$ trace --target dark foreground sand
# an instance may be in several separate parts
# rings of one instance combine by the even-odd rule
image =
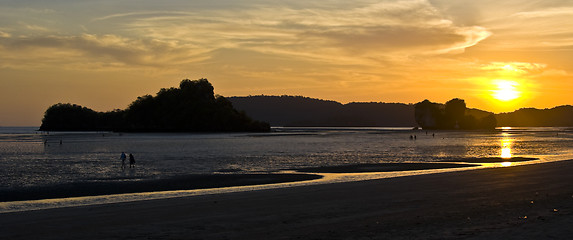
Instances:
[[[478,170],[357,182],[310,186],[258,191],[104,205],[0,214],[0,239],[449,239],[570,239],[573,233],[573,161],[550,163],[503,168]]]

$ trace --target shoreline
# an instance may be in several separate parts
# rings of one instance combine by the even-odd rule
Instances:
[[[103,179],[68,183],[46,186],[38,186],[14,189],[6,189],[0,190],[0,204],[7,202],[42,200],[110,195],[170,191],[185,191],[261,185],[302,182],[322,179],[329,173],[349,174],[366,173],[382,173],[406,171],[410,172],[428,170],[445,170],[457,168],[461,169],[466,168],[483,166],[478,164],[456,163],[428,162],[424,163],[390,163],[368,164],[358,164],[290,169],[288,173],[234,173],[241,170],[229,169],[220,170],[222,173],[208,174],[198,174],[184,175],[154,179],[134,179],[130,178],[118,179]]]
[[[129,181],[132,179],[123,179],[124,181],[79,182],[62,184],[51,186],[41,186],[12,190],[0,191],[0,203],[4,202],[54,199],[61,198],[85,197],[122,194],[185,190],[192,190],[214,188],[224,188],[228,187],[283,183],[314,180],[322,177],[322,176],[311,174],[223,174],[201,175],[197,174],[160,179],[148,179],[135,181]]]
[[[6,213],[0,214],[0,237],[4,239],[89,239],[146,237],[150,238],[247,239],[360,239],[364,238],[383,239],[460,239],[489,239],[493,238],[516,239],[565,238],[573,234],[570,225],[573,221],[573,160],[560,161],[503,168],[492,168],[353,182],[304,186],[245,192],[240,192],[77,207]]]

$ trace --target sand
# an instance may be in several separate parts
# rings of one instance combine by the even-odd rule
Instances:
[[[460,239],[568,239],[573,233],[573,160],[550,163],[502,168],[476,170],[345,183],[329,184],[256,191],[156,200],[0,214],[0,239]]]
[[[100,181],[84,182],[75,182],[56,185],[31,187],[27,188],[0,190],[0,202],[45,199],[62,198],[86,196],[92,196],[116,194],[180,190],[201,189],[264,184],[280,183],[301,181],[318,179],[323,176],[308,174],[276,174],[271,173],[267,174],[205,174],[187,175],[161,179],[147,179],[135,181],[128,181],[131,179],[121,179],[125,181],[109,180],[105,179]]]
[[[135,178],[97,179],[85,181],[65,183],[46,186],[35,186],[24,188],[5,188],[0,190],[0,202],[46,199],[93,196],[116,194],[182,190],[204,189],[279,183],[286,183],[319,179],[324,176],[309,173],[353,173],[376,172],[406,171],[417,170],[472,167],[481,166],[474,164],[448,163],[435,163],[393,163],[359,164],[335,166],[292,169],[291,170],[299,173],[253,173],[249,174],[241,173],[241,169],[222,169],[215,174],[195,174],[157,178],[139,179]]]

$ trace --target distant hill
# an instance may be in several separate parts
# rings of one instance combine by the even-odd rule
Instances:
[[[341,104],[335,101],[317,99],[299,96],[262,96],[234,97],[227,98],[237,110],[243,111],[254,119],[270,123],[273,126],[354,126],[411,127],[418,126],[415,120],[414,104],[369,102]],[[573,126],[573,106],[566,105],[550,109],[538,109],[528,108],[509,113],[494,114],[498,126],[528,126],[532,127],[545,126]],[[493,113],[484,110],[469,108],[465,110],[466,115],[472,116],[477,120],[486,118]],[[442,108],[445,104],[435,103]]]
[[[412,127],[417,125],[414,119],[414,109],[412,105],[399,103],[381,103],[377,102],[363,103],[354,103],[342,104],[334,101],[322,100],[299,96],[266,96],[233,97],[228,98],[236,109],[243,111],[254,119],[261,121],[268,122],[273,126],[350,126],[363,127],[374,126],[397,127]]]
[[[496,117],[498,122],[498,126],[530,127],[569,127],[573,126],[573,106],[567,105],[548,109],[525,108],[509,113],[505,113],[497,114]]]
[[[550,109],[539,109],[527,108],[508,113],[495,114],[477,109],[467,109],[462,99],[457,99],[460,104],[454,104],[453,111],[448,111],[447,104],[433,103],[426,100],[417,104],[427,103],[426,111],[419,109],[417,123],[414,104],[371,102],[356,102],[345,104],[333,101],[297,96],[267,96],[229,97],[215,96],[212,85],[205,79],[195,80],[183,80],[178,88],[161,89],[156,96],[147,95],[138,98],[126,109],[107,112],[97,112],[85,107],[73,104],[55,104],[47,109],[40,130],[49,131],[144,131],[186,132],[203,131],[217,132],[222,131],[270,131],[270,126],[379,127],[407,127],[424,126],[428,128],[445,129],[459,128],[464,129],[489,128],[493,126],[537,127],[542,126],[558,126],[573,127],[573,106],[561,106]]]

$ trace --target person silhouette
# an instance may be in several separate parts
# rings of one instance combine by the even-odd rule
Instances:
[[[135,160],[133,154],[132,155],[130,152],[129,157],[130,168],[134,167],[135,163]]]
[[[121,163],[121,168],[124,169],[125,169],[126,165],[126,154],[123,152],[122,152],[120,157]]]

